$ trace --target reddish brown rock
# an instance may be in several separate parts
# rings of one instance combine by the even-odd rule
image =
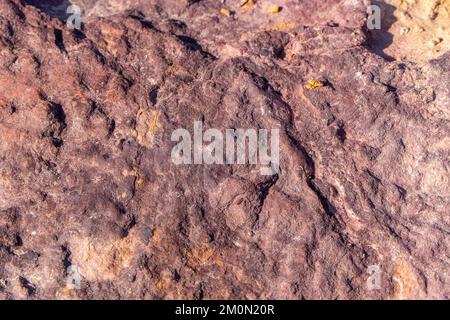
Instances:
[[[0,4],[0,240],[0,298],[5,299],[177,299],[358,299],[425,298],[448,299],[449,165],[449,107],[450,53],[423,64],[390,62],[370,52],[364,24],[365,4],[359,1],[307,1],[278,1],[283,10],[270,15],[260,7],[240,8],[237,1],[226,1],[233,15],[222,15],[217,1],[103,1],[104,9],[87,0],[82,31],[68,30],[64,22],[18,0],[6,0]],[[280,132],[280,169],[277,175],[263,176],[255,165],[175,165],[171,159],[171,133],[178,128],[192,129],[195,121],[203,121],[203,128],[278,128]],[[379,266],[381,283],[377,290],[367,286],[370,266]],[[80,287],[72,287],[68,281],[75,269],[80,276]]]

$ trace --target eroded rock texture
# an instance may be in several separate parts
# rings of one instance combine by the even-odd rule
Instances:
[[[381,30],[374,30],[374,33],[379,36],[375,44],[381,44],[382,51],[388,56],[411,61],[424,62],[437,57],[450,50],[450,0],[387,0],[385,1],[376,1],[381,7],[384,14],[383,18],[385,22]],[[389,44],[387,48],[383,48],[383,44]]]
[[[84,9],[82,31],[71,30],[54,14],[39,10],[28,1],[5,0],[0,3],[0,293],[1,299],[178,299],[236,298],[241,299],[355,299],[428,298],[449,299],[449,257],[450,53],[425,63],[388,61],[369,51],[371,36],[365,31],[366,1],[277,1],[283,10],[269,15],[264,8],[267,2],[214,1],[77,1]],[[171,160],[171,133],[180,127],[192,130],[194,121],[203,121],[204,128],[280,128],[280,172],[274,176],[261,176],[257,165],[175,165]],[[381,288],[372,290],[367,285],[369,266],[380,266]],[[80,288],[69,285],[68,275],[78,269],[81,276]],[[310,79],[322,85],[304,87]]]

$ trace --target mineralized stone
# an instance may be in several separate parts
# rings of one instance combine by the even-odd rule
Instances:
[[[445,48],[447,38],[429,55],[416,60],[417,52],[390,54],[390,47],[366,27],[368,1],[353,0],[307,1],[280,0],[271,2],[281,10],[269,14],[261,0],[242,5],[242,1],[184,0],[118,1],[38,1],[3,0],[0,5],[0,299],[449,299],[450,53]],[[206,164],[176,165],[172,160],[172,133],[181,127],[191,132],[197,120],[207,129],[279,129],[280,168],[275,175],[261,175],[259,164]],[[73,3],[82,8],[81,31],[67,27],[67,8]],[[230,10],[230,15],[220,14],[221,7]]]

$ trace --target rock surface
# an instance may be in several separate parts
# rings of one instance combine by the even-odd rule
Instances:
[[[389,61],[371,52],[371,34],[365,30],[366,1],[276,1],[282,11],[271,14],[265,10],[265,2],[219,1],[138,1],[76,1],[83,9],[83,30],[71,30],[57,17],[63,10],[49,12],[40,0],[41,12],[32,1],[6,0],[0,3],[0,260],[0,299],[403,299],[420,298],[449,299],[449,280],[450,52],[424,63]],[[256,165],[175,165],[171,159],[171,133],[178,128],[192,129],[195,121],[203,121],[204,128],[280,128],[280,169],[278,175],[261,176]],[[380,288],[367,286],[374,266],[380,270]],[[47,1],[47,5],[70,5],[64,1]],[[79,274],[77,287],[68,281]],[[311,79],[321,85],[305,86]]]
[[[450,0],[388,0],[384,1],[375,1],[382,9],[383,22],[381,30],[374,30],[373,33],[376,39],[373,43],[377,49],[383,52],[386,56],[401,60],[412,61],[424,63],[431,59],[437,58],[446,52],[450,51]]]

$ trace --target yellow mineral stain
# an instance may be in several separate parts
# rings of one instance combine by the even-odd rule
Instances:
[[[240,40],[238,41],[243,42],[248,41],[252,39],[253,34],[250,32],[246,32],[242,34],[241,33]]]
[[[157,132],[161,127],[159,121],[161,115],[161,111],[155,111],[151,112],[142,108],[140,108],[137,113],[137,124],[135,129],[131,133],[131,135],[136,137],[136,138],[139,143],[148,147],[152,147],[153,145],[155,136]]]
[[[155,111],[149,119],[148,122],[148,133],[153,136],[155,135],[155,134],[159,127],[160,129],[159,122],[159,118],[161,114],[161,112],[159,111]]]
[[[415,273],[411,265],[405,260],[397,260],[395,264],[393,277],[394,285],[394,290],[393,299],[412,299],[416,297],[418,292],[419,286],[417,278]]]
[[[89,99],[86,96],[82,91],[77,91],[74,93],[74,97],[80,99],[83,104],[87,104],[89,103]]]
[[[56,293],[56,298],[59,300],[80,300],[77,290],[73,289],[74,288],[62,287],[64,288],[60,288]]]
[[[153,241],[157,242],[156,243],[160,242],[161,238],[162,238],[161,231],[160,229],[156,228],[155,230],[154,228],[153,234],[153,238],[152,236]]]
[[[282,21],[274,23],[270,29],[273,31],[288,32],[299,27],[299,23],[296,21]]]
[[[289,62],[290,61],[294,58],[295,54],[291,52],[289,52],[286,54],[286,58]]]
[[[138,176],[135,183],[135,188],[138,189],[142,189],[143,185],[144,187],[145,180],[140,176]]]
[[[223,261],[216,251],[207,244],[204,244],[201,246],[193,249],[187,253],[187,265],[193,269],[197,269],[203,266],[209,266],[214,265],[223,266]]]
[[[130,266],[135,253],[138,240],[136,233],[132,228],[127,237],[110,242],[105,240],[101,241],[87,237],[79,240],[71,246],[73,260],[73,264],[79,267],[80,274],[89,281],[111,280],[118,276],[122,271]]]
[[[221,8],[220,11],[221,14],[226,16],[229,17],[231,16],[231,11],[229,9],[225,8]]]
[[[103,41],[105,42],[105,46],[107,49],[109,51],[115,55],[117,52],[119,46],[119,42],[123,36],[124,34],[124,30],[116,28],[115,27],[111,25],[104,24],[102,25],[101,26],[101,32],[103,36]]]
[[[317,88],[325,86],[324,85],[324,83],[318,80],[312,79],[313,80],[308,80],[307,84],[305,85],[305,89],[309,90],[313,90]]]
[[[156,286],[158,289],[163,290],[167,289],[169,287],[169,283],[168,281],[164,279],[160,279],[157,283]]]
[[[138,190],[142,188],[144,184],[144,179],[141,175],[138,167],[134,167],[130,175],[131,175],[135,177],[135,181],[134,184],[135,190]]]

